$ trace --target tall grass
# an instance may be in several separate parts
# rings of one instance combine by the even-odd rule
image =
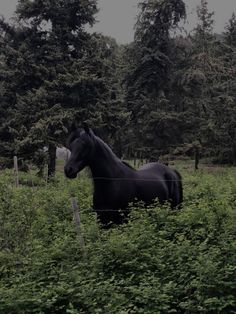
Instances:
[[[184,204],[181,211],[173,212],[166,206],[161,207],[157,204],[148,208],[132,208],[129,222],[119,227],[115,226],[108,230],[101,229],[97,222],[95,213],[91,210],[92,198],[92,185],[85,172],[74,181],[66,180],[62,174],[58,173],[54,182],[48,183],[33,176],[34,185],[27,184],[27,175],[20,174],[21,182],[20,188],[13,187],[12,172],[2,172],[0,179],[0,313],[121,313],[236,313],[236,307],[236,168],[207,168],[195,173],[185,162],[176,165],[182,173],[184,185]],[[76,197],[81,210],[81,216],[87,254],[85,256],[78,240],[75,225],[72,219],[71,197]]]

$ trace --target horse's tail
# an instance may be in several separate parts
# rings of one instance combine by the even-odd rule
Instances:
[[[182,181],[182,177],[178,171],[176,170],[173,171],[176,173],[177,177],[178,178],[176,182],[177,182],[178,190],[178,204],[176,205],[180,205],[183,201],[183,188]]]
[[[169,175],[167,179],[169,194],[169,198],[171,201],[171,207],[174,208],[179,207],[183,200],[183,191],[182,182],[182,178],[179,172],[175,170],[173,170],[174,172],[173,174],[172,172],[171,179]]]

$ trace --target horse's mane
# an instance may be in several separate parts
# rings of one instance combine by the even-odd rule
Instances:
[[[118,160],[119,160],[119,159],[112,150],[109,145],[104,142],[99,136],[95,136],[95,137],[97,141],[97,142],[101,144],[101,148],[105,149],[104,150],[104,151],[108,151],[112,156]],[[126,165],[128,168],[129,166],[129,168],[134,170],[136,168],[133,168],[130,164],[125,161],[121,160],[122,164]]]

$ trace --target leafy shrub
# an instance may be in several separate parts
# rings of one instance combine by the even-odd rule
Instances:
[[[18,189],[12,188],[8,175],[2,176],[0,182],[0,313],[120,313],[236,313],[236,210],[236,194],[235,169],[231,168],[208,173],[202,171],[197,173],[187,172],[183,175],[184,180],[185,202],[182,210],[171,212],[167,206],[154,205],[148,208],[139,207],[132,209],[128,223],[121,226],[114,226],[108,230],[101,229],[97,223],[95,214],[91,210],[91,184],[85,176],[70,182],[59,175],[54,182],[37,188],[22,186]],[[82,227],[86,248],[81,247],[72,217],[71,196],[76,196],[81,209]]]

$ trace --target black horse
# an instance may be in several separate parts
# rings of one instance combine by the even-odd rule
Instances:
[[[148,205],[158,198],[159,202],[162,203],[169,201],[173,209],[182,203],[182,186],[181,177],[179,173],[160,163],[149,163],[136,170],[127,164],[121,161],[112,151],[107,144],[94,134],[92,130],[87,127],[83,129],[77,129],[73,130],[68,139],[68,147],[71,152],[70,158],[65,166],[65,175],[69,178],[76,178],[78,172],[87,166],[91,169],[94,184],[93,207],[97,214],[102,224],[107,224],[111,222],[118,224],[122,223],[125,214],[121,214],[123,209],[126,214],[128,205],[136,200],[141,201]]]

